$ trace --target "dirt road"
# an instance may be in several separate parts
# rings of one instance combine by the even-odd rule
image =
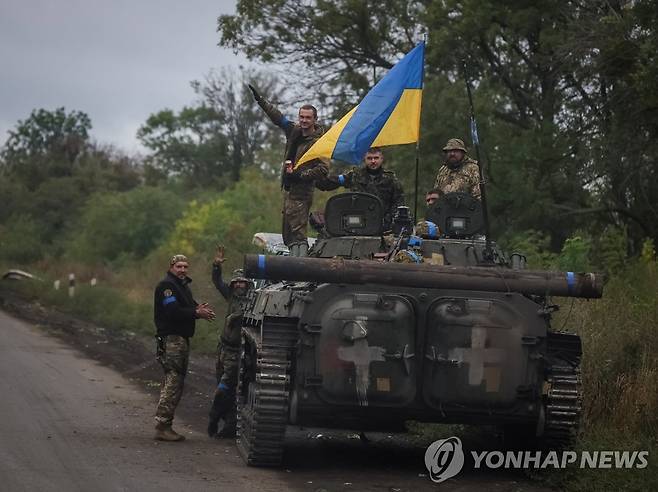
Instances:
[[[286,443],[285,468],[279,470],[253,469],[243,465],[232,442],[211,440],[204,435],[205,419],[209,398],[204,389],[206,379],[198,374],[206,368],[197,365],[190,378],[175,427],[188,438],[184,443],[161,443],[152,440],[156,384],[143,376],[156,370],[147,363],[119,372],[92,360],[43,330],[0,311],[0,490],[104,491],[129,490],[149,491],[188,490],[256,490],[263,491],[306,490],[310,491],[361,490],[384,491],[441,490],[539,491],[548,490],[527,482],[522,476],[468,471],[438,486],[429,480],[423,463],[424,447],[386,436],[374,435],[368,445],[342,432],[323,433],[319,439],[317,430],[290,429]],[[95,343],[104,348],[106,364],[111,351],[108,340],[102,337],[94,341],[87,338],[85,346]]]

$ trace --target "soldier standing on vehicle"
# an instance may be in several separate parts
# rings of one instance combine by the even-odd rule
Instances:
[[[215,316],[213,309],[206,303],[199,304],[194,299],[189,286],[191,279],[186,275],[190,264],[184,255],[178,254],[171,258],[168,271],[164,279],[159,282],[154,291],[154,319],[157,331],[157,359],[164,369],[164,377],[161,387],[160,397],[156,412],[156,440],[171,441],[182,441],[185,437],[172,430],[172,424],[176,408],[182,395],[189,359],[190,338],[194,335],[196,319],[212,320]]]
[[[208,436],[218,438],[231,438],[236,436],[236,391],[238,379],[238,369],[240,350],[242,318],[248,293],[251,283],[243,274],[242,270],[234,270],[232,279],[227,286],[222,277],[222,264],[225,260],[223,246],[218,246],[216,254],[213,262],[212,277],[213,284],[229,304],[223,330],[218,339],[216,366],[217,385],[211,409],[209,413]],[[218,432],[219,419],[225,420],[222,429]]]
[[[312,204],[315,182],[326,177],[328,170],[328,162],[321,159],[314,159],[296,169],[293,168],[299,159],[317,140],[324,132],[323,128],[317,124],[317,109],[309,104],[301,106],[298,115],[298,123],[294,123],[286,118],[280,111],[262,97],[253,86],[248,85],[256,101],[265,112],[273,123],[282,129],[286,136],[286,142],[282,172],[282,187],[284,191],[282,233],[284,242],[289,248],[292,256],[305,256],[308,249],[307,236],[306,232],[310,208]]]
[[[402,187],[394,172],[386,170],[382,167],[384,160],[382,148],[373,147],[367,150],[364,160],[365,166],[353,169],[347,173],[336,176],[330,176],[318,183],[317,188],[327,191],[343,186],[352,191],[369,193],[375,195],[381,200],[384,207],[384,215],[383,224],[384,230],[390,230],[397,207],[405,205],[405,199]]]
[[[440,190],[442,194],[453,192],[463,192],[471,194],[476,199],[481,200],[480,183],[478,165],[476,161],[467,156],[467,152],[464,143],[461,139],[453,138],[448,140],[443,149],[446,159],[444,164],[440,167],[434,184],[434,188]]]

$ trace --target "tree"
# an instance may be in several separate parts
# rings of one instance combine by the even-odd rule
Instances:
[[[265,94],[276,99],[279,92],[272,78],[256,71],[241,71],[238,75],[231,71],[224,69],[220,71],[210,71],[205,77],[203,81],[192,81],[192,87],[201,98],[201,102],[212,108],[218,114],[223,115],[221,130],[228,140],[229,152],[228,165],[231,179],[237,182],[240,178],[240,170],[244,167],[255,163],[255,153],[266,144],[272,132],[270,127],[264,123],[263,112],[254,102],[248,84],[256,85]]]
[[[236,15],[219,17],[220,44],[244,51],[252,59],[308,66],[310,86],[322,78],[330,84],[316,85],[319,90],[341,94],[352,105],[358,101],[358,94],[372,85],[370,70],[389,67],[418,40],[419,31],[429,32],[421,148],[428,148],[446,136],[447,127],[457,128],[456,135],[467,135],[467,118],[461,79],[462,59],[466,62],[472,81],[489,170],[491,207],[498,231],[512,232],[536,227],[550,233],[554,251],[581,226],[627,223],[637,243],[646,234],[657,237],[655,209],[649,202],[656,193],[656,121],[658,93],[654,82],[657,74],[656,0],[579,2],[551,0],[540,4],[527,0],[488,2],[469,0],[372,2],[368,0],[310,1],[302,8],[293,0],[238,0]],[[421,169],[421,175],[430,173],[430,169]]]
[[[185,107],[177,114],[168,108],[150,116],[146,122],[138,131],[137,135],[144,145],[155,153],[148,160],[168,173],[184,176],[196,184],[208,184],[207,181],[216,181],[224,174],[229,151],[228,139],[221,131],[222,115],[205,105],[194,107]]]
[[[293,67],[295,84],[306,81],[308,90],[312,87],[322,104],[331,103],[342,109],[371,86],[377,76],[376,68],[390,69],[399,55],[408,51],[419,41],[423,27],[418,21],[419,12],[424,8],[421,2],[398,0],[371,1],[363,0],[311,0],[302,5],[296,0],[237,0],[237,15],[221,15],[218,20],[218,30],[221,35],[220,44],[244,52],[248,58],[265,62],[277,62]]]
[[[12,174],[33,189],[50,176],[66,176],[71,175],[74,162],[85,149],[88,144],[89,134],[92,125],[88,115],[79,111],[66,112],[64,106],[53,111],[43,109],[33,110],[29,118],[23,121],[18,121],[15,130],[10,130],[8,138],[0,153],[5,174]]]
[[[173,229],[183,207],[183,200],[175,193],[159,188],[144,186],[125,192],[98,193],[91,196],[83,211],[71,226],[66,248],[68,256],[90,262],[109,262],[121,259],[141,259],[157,247],[161,242]]]
[[[265,123],[262,112],[253,101],[246,83],[253,83],[275,98],[278,92],[272,79],[260,73],[242,71],[238,74],[227,70],[209,72],[202,81],[192,81],[191,86],[199,98],[195,106],[183,108],[178,114],[170,110],[164,110],[150,117],[138,132],[138,138],[155,153],[149,158],[151,163],[169,173],[183,176],[197,183],[210,181],[224,186],[229,182],[239,181],[242,168],[254,164],[256,152],[269,141],[272,130]]]

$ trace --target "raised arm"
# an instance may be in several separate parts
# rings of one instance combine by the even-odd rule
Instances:
[[[277,108],[261,96],[255,87],[250,84],[248,86],[252,93],[255,100],[274,124],[282,129],[287,135],[292,130],[294,123],[286,118]]]
[[[224,298],[226,300],[228,300],[230,293],[230,287],[224,281],[222,277],[222,264],[225,260],[224,253],[224,246],[218,245],[215,257],[213,261],[212,273],[211,278],[213,283],[216,288]]]

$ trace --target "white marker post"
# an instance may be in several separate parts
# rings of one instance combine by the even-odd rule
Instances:
[[[68,294],[70,298],[74,297],[75,291],[75,274],[70,272],[69,277],[69,283]]]

